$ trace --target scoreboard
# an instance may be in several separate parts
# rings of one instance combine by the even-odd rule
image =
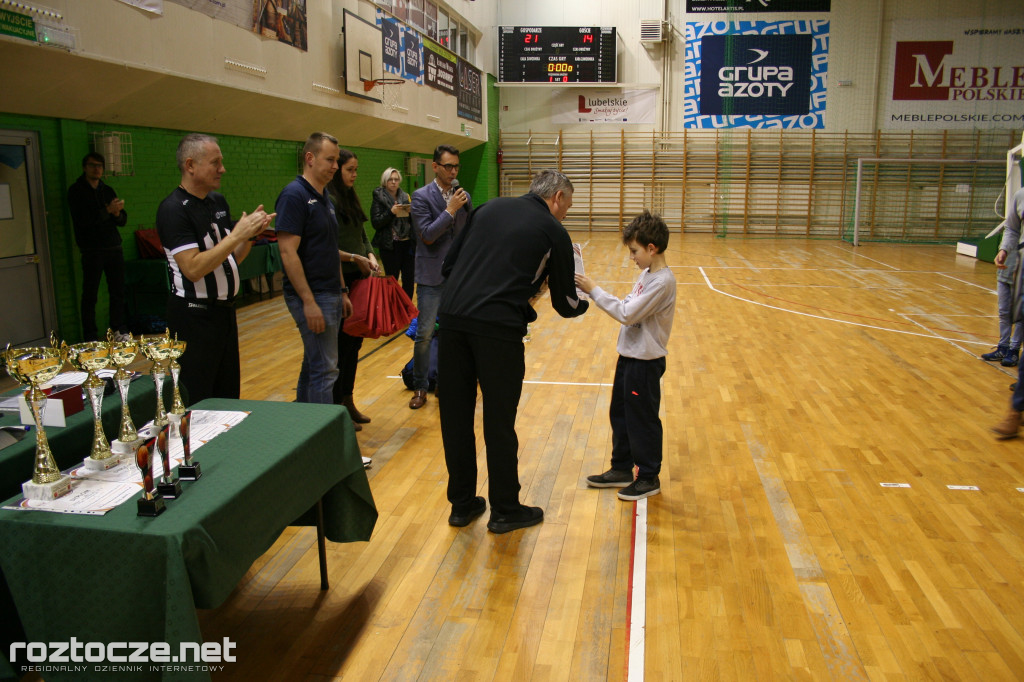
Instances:
[[[546,27],[500,26],[498,30],[498,83],[617,83],[616,64],[616,27]]]

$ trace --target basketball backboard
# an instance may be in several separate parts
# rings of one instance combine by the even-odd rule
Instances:
[[[383,74],[383,61],[382,36],[380,28],[345,9],[343,31],[345,61],[344,66],[345,94],[377,102],[382,102],[377,92],[373,90],[367,91],[364,87],[365,82],[381,78]]]

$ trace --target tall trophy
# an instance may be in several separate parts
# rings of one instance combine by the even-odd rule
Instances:
[[[173,388],[173,398],[172,407],[168,415],[168,419],[174,425],[176,433],[180,423],[181,416],[185,414],[185,407],[182,400],[179,389],[179,377],[181,368],[177,360],[186,350],[187,342],[183,340],[179,340],[176,333],[173,339],[169,339],[170,343],[170,347],[168,353],[170,357],[169,370],[172,378]]]
[[[190,443],[190,428],[192,412],[190,409],[180,419],[178,431],[182,440],[184,455],[184,461],[178,468],[178,474],[181,480],[198,480],[201,476],[201,467],[198,461],[193,460]]]
[[[166,375],[167,361],[171,358],[172,344],[168,332],[163,336],[140,337],[140,349],[146,357],[153,362],[151,373],[155,384],[157,401],[156,414],[153,423],[157,430],[163,426],[169,423],[163,400],[163,381]]]
[[[80,371],[86,372],[87,377],[82,387],[91,404],[94,421],[94,435],[90,454],[84,461],[84,467],[89,470],[100,471],[111,468],[120,462],[119,457],[112,456],[111,448],[105,436],[101,419],[101,409],[105,385],[103,381],[96,375],[96,371],[107,368],[111,361],[111,350],[110,343],[105,341],[92,341],[72,345],[67,348],[67,358],[70,364]]]
[[[181,496],[182,490],[180,483],[172,474],[171,469],[170,447],[169,443],[170,423],[160,428],[157,438],[157,445],[162,461],[163,472],[157,487],[158,493],[163,497],[169,499],[175,499]]]
[[[139,350],[137,341],[130,336],[127,341],[114,341],[113,332],[108,329],[108,341],[111,351],[110,355],[112,363],[117,367],[114,377],[114,381],[118,389],[121,400],[121,416],[119,436],[111,445],[111,450],[119,456],[132,455],[140,444],[141,440],[132,421],[128,404],[128,392],[131,380],[131,373],[126,370],[127,366],[133,363]]]
[[[153,437],[141,444],[135,452],[135,461],[142,475],[143,497],[137,500],[137,515],[154,517],[165,511],[166,507],[163,498],[155,489],[153,477],[153,449],[157,439]]]
[[[21,485],[26,498],[36,500],[54,500],[71,491],[71,478],[62,474],[57,467],[50,450],[43,425],[43,416],[47,400],[46,394],[40,389],[41,385],[51,380],[59,373],[65,362],[65,348],[49,347],[13,348],[8,345],[3,353],[9,373],[21,384],[31,386],[26,392],[26,399],[31,407],[36,429],[36,452],[32,478]]]

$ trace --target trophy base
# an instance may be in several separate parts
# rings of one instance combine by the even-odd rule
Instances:
[[[158,482],[157,491],[162,498],[169,499],[175,499],[181,496],[182,492],[182,488],[178,479],[176,479],[171,482]]]
[[[71,477],[67,476],[62,476],[59,480],[48,483],[38,484],[31,481],[27,481],[22,484],[22,491],[26,499],[45,501],[51,501],[59,498],[71,491],[72,483]]]
[[[119,457],[124,457],[129,456],[133,458],[138,448],[142,443],[143,439],[140,437],[133,441],[127,441],[127,442],[116,439],[110,442],[112,454]]]
[[[185,480],[194,481],[199,479],[202,474],[200,464],[198,461],[194,461],[191,465],[182,464],[177,467],[178,476],[180,480]]]
[[[106,471],[116,466],[121,463],[120,455],[112,454],[102,459],[95,459],[90,456],[84,459],[83,463],[83,467],[90,471]]]
[[[164,512],[166,508],[163,498],[159,494],[155,494],[152,500],[143,498],[137,500],[138,511],[136,515],[141,516],[154,517]]]

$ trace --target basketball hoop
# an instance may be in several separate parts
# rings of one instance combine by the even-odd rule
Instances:
[[[363,81],[364,91],[368,92],[378,85],[382,86],[389,85],[402,85],[405,81],[399,78],[382,78],[380,79],[375,79]]]
[[[381,90],[380,104],[387,110],[395,110],[408,111],[405,108],[400,106],[395,88],[404,84],[406,81],[399,78],[382,78],[363,81],[364,91],[369,92],[374,88],[379,86]]]

